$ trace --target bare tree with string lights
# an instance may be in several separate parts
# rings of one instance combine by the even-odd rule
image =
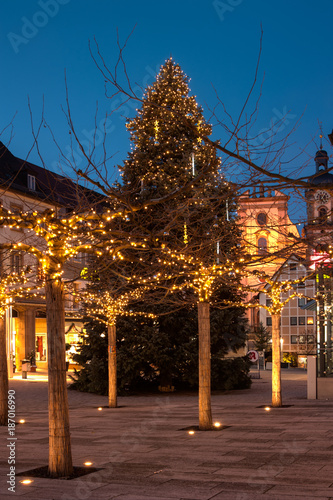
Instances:
[[[117,368],[116,325],[118,316],[143,316],[151,318],[155,318],[155,314],[131,310],[128,306],[132,303],[141,300],[144,292],[144,287],[140,288],[138,287],[130,291],[120,294],[116,290],[112,289],[115,285],[112,282],[108,284],[104,282],[103,287],[99,286],[99,281],[92,286],[88,286],[88,290],[80,294],[80,298],[85,302],[85,314],[95,318],[100,322],[107,326],[108,344],[108,402],[110,408],[117,408]]]
[[[64,276],[65,265],[71,262],[71,259],[80,253],[97,255],[101,256],[105,253],[113,259],[120,258],[120,251],[127,246],[134,246],[138,244],[127,234],[110,234],[107,229],[112,219],[122,216],[122,211],[107,209],[99,213],[93,209],[86,208],[79,213],[72,210],[65,215],[60,215],[57,210],[51,209],[40,211],[13,213],[1,207],[0,212],[0,226],[25,230],[25,242],[12,242],[2,243],[0,247],[7,250],[24,252],[31,255],[38,261],[45,279],[45,289],[47,320],[47,333],[49,360],[48,367],[49,391],[49,474],[53,477],[60,477],[72,474],[73,469],[71,449],[68,404],[66,385],[65,342],[64,285]]]
[[[297,279],[291,279],[283,276],[284,269],[282,265],[280,268],[272,277],[265,273],[258,270],[249,271],[249,274],[254,276],[260,280],[260,284],[257,287],[240,285],[240,289],[245,292],[258,294],[258,291],[265,294],[270,300],[269,305],[251,301],[247,302],[225,301],[225,303],[230,305],[251,308],[263,308],[267,310],[272,319],[272,332],[271,336],[272,340],[272,407],[282,407],[281,370],[281,314],[284,307],[293,299],[297,297],[311,299],[302,293],[295,291],[297,287],[313,277],[313,273],[306,273],[301,277]]]

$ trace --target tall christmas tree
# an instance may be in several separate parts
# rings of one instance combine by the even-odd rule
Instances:
[[[212,126],[205,121],[202,108],[197,104],[195,97],[189,95],[188,78],[177,64],[170,57],[161,68],[156,80],[146,91],[136,117],[128,121],[127,126],[131,134],[132,150],[121,169],[124,187],[132,201],[143,203],[147,200],[160,199],[178,190],[179,195],[156,205],[148,206],[144,213],[140,212],[133,214],[132,223],[143,230],[165,239],[169,247],[178,248],[183,244],[193,256],[199,250],[198,258],[211,261],[216,259],[216,250],[211,247],[218,242],[218,250],[224,248],[229,251],[235,240],[237,233],[236,227],[229,214],[234,208],[232,190],[219,173],[220,161],[213,146],[204,142],[200,137],[212,135]]]
[[[170,57],[162,67],[154,83],[148,87],[144,96],[142,106],[136,117],[128,122],[127,126],[130,132],[133,149],[123,167],[123,180],[125,185],[142,197],[161,197],[171,190],[181,187],[191,180],[205,167],[211,165],[211,174],[209,179],[205,177],[205,185],[216,180],[219,163],[215,149],[210,145],[206,145],[201,139],[200,134],[210,136],[213,128],[205,121],[202,109],[196,102],[195,97],[189,95],[188,77],[184,74],[179,65]]]
[[[209,281],[210,266],[221,263],[229,258],[237,247],[238,232],[234,218],[234,192],[219,172],[220,161],[213,146],[204,142],[200,136],[211,136],[212,130],[194,96],[189,95],[188,79],[179,66],[170,58],[162,67],[154,83],[147,89],[137,116],[127,123],[131,135],[132,149],[122,168],[123,184],[120,189],[126,192],[129,200],[135,206],[143,205],[144,209],[129,214],[126,227],[129,232],[140,233],[141,240],[147,239],[147,251],[125,250],[119,274],[147,276],[160,275],[164,290],[173,286],[173,277],[181,285],[201,277],[202,266],[206,267],[204,277]],[[118,359],[127,372],[131,366],[134,372],[145,373],[148,380],[154,377],[150,372],[159,373],[161,385],[171,385],[170,375],[189,380],[188,362],[198,350],[195,326],[192,333],[190,326],[197,324],[194,305],[198,298],[190,289],[174,294],[178,309],[183,305],[183,309],[172,316],[167,316],[169,304],[161,300],[161,295],[156,302],[153,291],[145,300],[143,306],[161,317],[156,321],[127,318],[119,320]],[[240,345],[245,332],[244,323],[238,313],[221,312],[223,324],[230,324],[236,333],[234,345]],[[169,255],[164,255],[162,242],[175,255],[183,254],[185,260],[170,262]],[[150,344],[154,346],[163,344],[164,349],[141,348]],[[186,274],[187,259],[193,259],[194,265],[188,265],[191,274]],[[133,271],[133,262],[142,267],[137,273]],[[237,328],[237,320],[242,323],[240,336]],[[175,358],[174,352],[183,352],[183,356]],[[170,280],[165,277],[164,270],[169,270]],[[219,346],[215,351],[216,356],[222,355]],[[214,323],[219,324],[219,315],[217,311]],[[216,276],[211,280],[218,290]],[[232,336],[233,332],[224,332],[220,335]],[[210,363],[210,349],[206,349],[208,358]],[[219,345],[219,340],[214,338],[214,344]],[[177,191],[177,196],[167,196]],[[151,200],[160,200],[155,205]],[[224,318],[229,314],[229,320]]]

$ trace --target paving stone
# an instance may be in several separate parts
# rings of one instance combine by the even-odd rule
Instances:
[[[24,487],[17,482],[16,494],[8,494],[5,477],[8,472],[7,430],[0,427],[0,500],[18,497],[27,500],[216,500],[285,500],[298,499],[327,500],[333,498],[333,402],[306,400],[306,374],[303,370],[282,370],[284,404],[293,406],[266,411],[258,406],[269,404],[271,399],[270,372],[262,373],[262,379],[254,380],[251,389],[242,391],[214,392],[212,399],[213,417],[228,427],[220,432],[196,432],[194,437],[179,429],[197,424],[197,393],[163,395],[142,395],[119,398],[120,407],[115,409],[104,408],[100,413],[96,408],[107,406],[107,397],[69,391],[70,419],[73,457],[74,465],[80,466],[88,459],[103,470],[70,481],[35,478],[32,485]],[[17,473],[48,464],[47,383],[15,379],[10,381],[10,388],[16,389],[18,418],[26,418],[26,424],[17,426]]]

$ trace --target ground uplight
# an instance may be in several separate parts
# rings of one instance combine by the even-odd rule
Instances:
[[[215,422],[214,425],[217,429],[218,428],[221,426],[221,423],[219,422]]]
[[[32,483],[34,481],[30,479],[26,479],[19,482],[22,484],[27,485],[28,485]]]

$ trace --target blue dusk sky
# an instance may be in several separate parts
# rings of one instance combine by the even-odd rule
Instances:
[[[65,76],[66,71],[72,117],[79,139],[90,143],[95,124],[96,102],[98,106],[97,126],[107,113],[112,113],[107,138],[110,166],[122,164],[130,148],[129,135],[125,126],[125,118],[134,116],[136,104],[130,103],[118,109],[123,97],[116,103],[104,97],[104,80],[89,54],[89,41],[96,39],[106,63],[112,70],[118,57],[117,28],[121,44],[136,26],[123,54],[129,77],[140,98],[144,86],[152,83],[159,68],[171,55],[189,77],[191,91],[203,107],[206,119],[220,98],[233,118],[237,118],[252,85],[259,52],[261,25],[263,30],[262,52],[257,83],[248,111],[252,111],[255,100],[261,92],[259,112],[252,134],[266,133],[273,122],[284,116],[283,122],[277,132],[277,138],[282,139],[296,127],[288,143],[292,144],[287,156],[301,155],[283,168],[292,175],[305,165],[310,174],[314,169],[313,157],[319,146],[319,121],[324,134],[323,147],[332,155],[333,150],[326,138],[333,128],[333,57],[333,2],[329,0],[281,0],[277,1],[257,0],[171,0],[167,2],[127,0],[1,0],[1,36],[0,131],[13,121],[13,138],[9,147],[14,155],[25,159],[33,144],[28,97],[35,126],[39,124],[43,102],[45,117],[62,151],[69,155],[71,139],[63,109],[66,105]],[[47,167],[56,170],[59,159],[59,153],[47,129],[42,127],[40,138],[40,149]],[[213,139],[225,140],[223,128],[214,125]],[[42,164],[35,147],[29,155],[29,162]],[[81,153],[74,148],[76,162],[84,164]],[[2,133],[0,140],[7,142],[9,135],[8,129]],[[217,108],[218,116],[222,118],[222,108]]]

